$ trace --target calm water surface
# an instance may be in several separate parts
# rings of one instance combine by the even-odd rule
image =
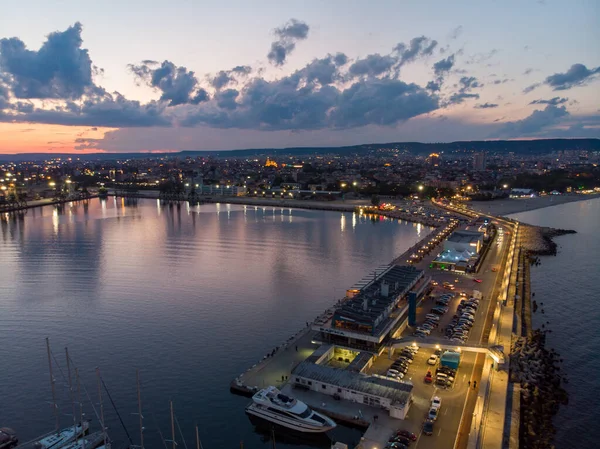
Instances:
[[[600,297],[600,239],[598,226],[600,222],[600,198],[545,208],[513,215],[511,217],[527,223],[565,229],[574,229],[578,233],[559,237],[555,240],[559,247],[558,256],[542,257],[541,266],[532,268],[532,289],[538,304],[543,303],[534,316],[534,325],[539,328],[544,322],[553,331],[548,337],[548,344],[558,350],[563,360],[563,368],[569,380],[566,388],[569,394],[569,405],[561,408],[556,420],[557,430],[556,447],[560,449],[599,447],[599,439],[595,431],[600,407],[595,399],[600,388],[600,358],[598,354],[600,347],[600,309],[597,304]]]
[[[154,200],[143,200],[131,205],[114,199],[30,210],[23,216],[0,219],[0,425],[16,428],[23,442],[52,429],[53,419],[44,337],[49,337],[56,357],[65,373],[64,349],[67,345],[93,400],[97,402],[94,369],[97,365],[136,444],[138,440],[135,368],[141,368],[146,446],[153,448],[163,447],[157,429],[169,436],[168,400],[174,400],[176,416],[189,445],[194,443],[194,423],[198,423],[204,449],[238,448],[242,440],[246,449],[271,447],[269,442],[254,430],[243,410],[249,399],[229,394],[230,381],[344,295],[345,290],[377,266],[387,263],[428,233],[428,228],[399,221],[371,221],[353,214],[218,204],[190,208],[162,207]],[[55,372],[61,422],[66,426],[72,419],[66,383],[59,370]],[[128,440],[105,396],[109,433],[120,448]],[[339,427],[337,437],[357,442],[361,433]],[[302,447],[278,442],[277,447]],[[86,400],[87,417],[94,414]]]

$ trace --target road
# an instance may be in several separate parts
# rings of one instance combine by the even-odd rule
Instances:
[[[443,449],[466,448],[478,391],[474,383],[480,384],[483,365],[488,358],[483,354],[464,352],[454,385],[451,389],[440,389],[430,384],[425,384],[423,378],[428,369],[433,368],[425,363],[432,351],[422,348],[407,372],[407,377],[414,382],[414,402],[403,427],[417,434],[419,438],[413,448],[426,449]],[[484,296],[477,311],[474,325],[471,329],[467,343],[486,343],[491,326],[493,314],[505,267],[512,227],[503,221],[494,220],[504,230],[502,239],[497,234],[478,274],[460,274],[429,269],[429,264],[436,254],[431,254],[416,266],[425,269],[441,286],[443,282],[455,283],[457,293],[463,291],[470,295],[474,289],[481,291]],[[434,433],[431,437],[422,434],[421,427],[429,408],[431,398],[437,395],[443,400],[440,414],[434,425]],[[452,319],[460,300],[458,296],[449,305],[449,311],[441,318],[439,328],[444,328]],[[417,323],[421,323],[433,304],[428,300],[417,309]],[[383,374],[392,361],[381,359],[372,369]],[[402,336],[411,341],[413,329],[408,328]],[[431,337],[443,337],[434,331]],[[473,279],[482,279],[480,284]],[[492,271],[492,267],[497,267],[498,271]]]

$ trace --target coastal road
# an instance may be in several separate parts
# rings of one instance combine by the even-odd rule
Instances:
[[[464,353],[453,389],[448,390],[438,389],[434,393],[442,398],[442,409],[434,427],[434,433],[431,437],[420,434],[420,428],[428,409],[430,399],[434,394],[433,387],[424,384],[422,378],[414,378],[415,396],[419,396],[409,411],[411,426],[414,430],[416,424],[413,420],[420,420],[419,429],[420,436],[415,447],[422,449],[449,449],[466,447],[478,391],[474,386],[474,382],[480,383],[483,364],[487,357],[482,354]],[[457,292],[465,290],[469,295],[473,289],[481,291],[485,297],[476,313],[475,324],[471,330],[468,343],[479,343],[486,340],[491,326],[491,319],[503,276],[510,238],[509,227],[500,223],[504,234],[501,240],[496,236],[478,274],[460,275],[446,272],[430,271],[434,279],[441,283],[445,281],[455,283]],[[456,297],[451,304],[449,312],[442,318],[440,327],[445,326],[455,312],[460,299]],[[434,304],[424,303],[418,310],[417,322],[424,322],[424,316]],[[411,331],[407,330],[405,338],[409,338]],[[424,260],[425,266],[418,268],[427,268],[428,262]],[[481,283],[475,282],[474,279],[481,279]],[[427,370],[424,366],[422,376]],[[498,271],[491,271],[496,266]],[[427,387],[432,391],[428,394]],[[423,348],[420,352],[427,351]]]

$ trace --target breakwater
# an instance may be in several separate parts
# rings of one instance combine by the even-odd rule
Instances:
[[[562,385],[567,381],[560,373],[560,357],[556,351],[546,348],[546,334],[549,330],[537,330],[527,337],[518,337],[513,342],[511,352],[511,381],[519,384],[521,388],[520,427],[519,437],[521,449],[545,449],[553,446],[553,439],[556,432],[553,420],[560,406],[568,404],[568,395]]]
[[[574,230],[558,229],[547,227],[541,227],[523,224],[522,225],[522,247],[531,255],[556,255],[558,246],[553,240],[553,238],[563,235],[577,233]]]

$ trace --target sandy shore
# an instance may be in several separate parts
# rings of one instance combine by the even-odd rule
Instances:
[[[505,199],[490,201],[473,201],[468,203],[470,207],[477,211],[493,215],[502,216],[563,204],[578,201],[587,200],[600,197],[600,194],[566,194],[564,195],[550,195],[541,197],[517,199]]]

